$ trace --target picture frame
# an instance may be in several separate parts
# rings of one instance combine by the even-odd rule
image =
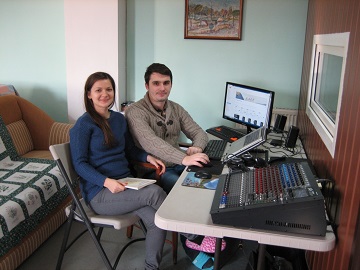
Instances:
[[[203,39],[226,40],[241,40],[241,34],[243,11],[243,0],[229,0],[225,1],[221,0],[185,0],[185,16],[184,39]]]

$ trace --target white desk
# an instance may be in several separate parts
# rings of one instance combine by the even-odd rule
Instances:
[[[175,185],[155,215],[155,224],[160,228],[166,230],[194,234],[212,236],[220,239],[224,237],[229,237],[256,241],[260,244],[259,253],[258,269],[263,268],[263,253],[267,244],[277,246],[324,252],[332,250],[335,245],[335,236],[330,225],[328,231],[325,237],[295,234],[291,233],[280,232],[237,228],[229,226],[213,224],[210,211],[215,191],[211,190],[182,186],[181,184],[188,172],[184,171]],[[218,259],[216,255],[214,269],[218,269]],[[218,243],[221,243],[219,239]]]

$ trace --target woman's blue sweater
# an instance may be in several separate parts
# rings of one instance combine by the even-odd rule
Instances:
[[[104,182],[107,177],[115,179],[123,178],[130,175],[128,159],[145,162],[148,154],[144,151],[136,147],[129,132],[125,118],[120,112],[110,111],[109,124],[114,135],[117,140],[116,146],[109,148],[104,143],[104,136],[102,131],[92,119],[88,113],[84,113],[77,121],[74,126],[70,131],[70,142],[71,154],[74,167],[80,178],[80,185],[83,197],[87,203],[103,188]]]

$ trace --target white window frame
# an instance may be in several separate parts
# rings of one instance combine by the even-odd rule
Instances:
[[[313,41],[312,56],[311,60],[312,60],[309,79],[306,112],[310,120],[333,158],[335,154],[336,142],[340,112],[343,88],[343,84],[346,64],[348,46],[349,36],[349,32],[344,33],[328,34],[318,35],[314,35]],[[328,54],[342,57],[343,59],[340,77],[340,82],[337,107],[335,119],[335,123],[316,101],[316,89],[320,89],[321,75],[324,54]]]

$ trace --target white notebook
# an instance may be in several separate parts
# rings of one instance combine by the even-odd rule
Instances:
[[[127,182],[128,184],[125,186],[126,188],[138,190],[146,186],[156,183],[156,180],[149,179],[135,178],[134,178],[129,177],[125,178],[118,180],[123,183]]]

